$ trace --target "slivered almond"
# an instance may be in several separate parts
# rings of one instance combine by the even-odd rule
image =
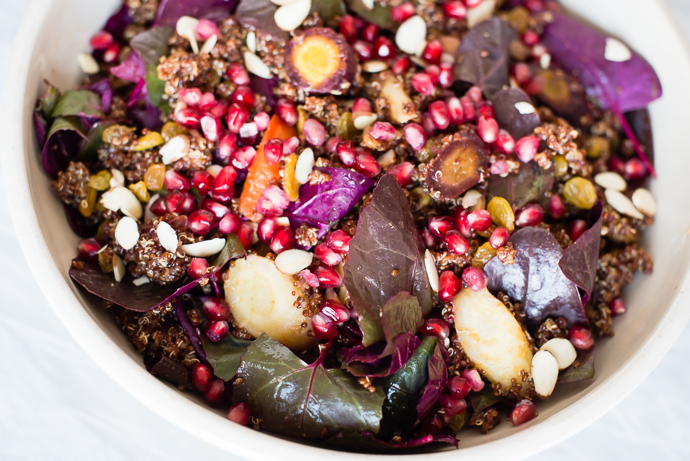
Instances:
[[[194,257],[209,257],[218,254],[223,248],[227,240],[220,238],[207,240],[190,244],[181,245],[182,250],[188,255]]]
[[[128,250],[132,249],[137,243],[140,235],[137,222],[130,217],[125,216],[119,220],[114,233],[116,242],[124,249]]]
[[[629,198],[620,192],[609,189],[608,188],[605,192],[605,196],[607,203],[618,212],[627,216],[637,219],[643,219],[644,217]]]
[[[199,48],[196,36],[196,30],[200,20],[187,16],[183,16],[178,19],[176,26],[176,32],[182,37],[186,38],[190,43],[195,54],[199,54]]]
[[[211,52],[216,45],[218,40],[218,36],[214,34],[206,41],[202,47],[199,52],[199,54],[207,54]]]
[[[424,261],[427,274],[431,287],[433,291],[438,292],[439,288],[439,277],[437,269],[435,263],[435,258],[433,254],[427,249],[425,253],[425,259]]]
[[[177,161],[184,157],[189,152],[190,144],[190,138],[185,135],[178,135],[169,140],[159,151],[164,164],[168,165]]]
[[[641,212],[647,216],[652,217],[656,216],[657,208],[656,202],[654,197],[650,191],[644,188],[639,188],[632,194],[632,201],[636,208]]]
[[[79,66],[83,73],[90,75],[98,74],[100,71],[100,67],[98,63],[91,54],[85,53],[80,53],[77,57],[77,61]]]
[[[305,148],[299,156],[295,168],[295,178],[300,184],[304,184],[308,182],[309,176],[313,170],[315,159],[313,151],[311,148]]]
[[[532,359],[531,366],[532,377],[535,391],[540,398],[547,399],[552,393],[555,387],[558,377],[559,367],[558,362],[551,352],[544,350],[537,351]]]
[[[177,252],[177,248],[179,240],[175,231],[167,222],[161,221],[158,225],[156,230],[157,236],[161,245],[164,249],[173,254]]]
[[[298,28],[308,16],[311,9],[312,0],[295,0],[295,1],[283,6],[279,7],[274,14],[274,19],[277,26],[282,30],[290,32]]]
[[[353,123],[356,129],[362,130],[374,124],[378,118],[377,114],[371,113],[357,113],[353,119]]]
[[[608,171],[610,172],[604,172],[597,174],[594,178],[594,182],[605,189],[609,189],[621,192],[625,191],[627,188],[627,183],[625,179],[618,173]]]
[[[244,55],[245,66],[247,71],[262,78],[269,79],[272,75],[270,70],[268,66],[255,54],[247,51]]]
[[[135,195],[128,189],[122,186],[117,186],[104,193],[101,198],[101,204],[106,208],[112,211],[122,211],[125,215],[139,220],[143,214],[143,207]]]
[[[545,343],[540,349],[550,352],[556,359],[558,364],[558,368],[561,370],[568,368],[577,358],[577,353],[574,347],[570,341],[564,338],[553,338]]]
[[[313,258],[313,254],[303,250],[292,249],[281,252],[276,258],[275,263],[276,267],[283,273],[289,275],[294,275],[305,269],[311,265]]]
[[[124,263],[120,257],[115,253],[112,258],[113,273],[115,278],[116,282],[120,282],[125,277],[126,273],[126,267]]]
[[[411,17],[401,24],[396,33],[395,40],[397,46],[404,52],[411,55],[418,55],[422,53],[426,45],[427,26],[423,18],[417,15]]]

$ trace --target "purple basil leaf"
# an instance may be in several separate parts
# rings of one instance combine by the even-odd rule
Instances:
[[[238,21],[242,26],[269,36],[279,42],[286,42],[291,38],[289,34],[278,27],[274,19],[274,14],[279,7],[269,0],[241,0],[237,8],[236,15]]]
[[[385,338],[381,323],[381,314],[383,306],[392,296],[402,292],[408,292],[417,297],[424,317],[428,314],[433,304],[431,289],[424,264],[425,247],[422,241],[405,194],[395,178],[390,175],[384,175],[375,189],[370,202],[361,213],[355,235],[351,242],[348,260],[344,267],[344,284],[348,290],[356,311],[360,327],[364,336],[363,343],[367,346],[377,343]]]
[[[141,102],[146,102],[148,97],[148,93],[146,84],[146,80],[142,78],[137,84],[127,100],[127,109],[135,106]]]
[[[593,346],[589,349],[584,351],[578,349],[576,361],[568,368],[562,371],[559,376],[557,382],[560,383],[576,382],[593,378],[595,374],[595,346]]]
[[[102,101],[100,95],[90,90],[68,90],[58,100],[52,112],[51,117],[67,117],[71,116],[82,117],[86,117],[96,119],[101,119],[105,116],[101,108]]]
[[[514,264],[505,264],[496,256],[483,267],[489,278],[489,290],[495,293],[501,291],[512,299],[522,302],[529,325],[539,325],[548,317],[564,316],[571,324],[588,324],[588,320],[576,285],[565,276],[558,265],[564,253],[558,242],[549,231],[541,228],[527,227],[515,232],[509,240],[514,246],[516,251]]]
[[[647,108],[626,112],[625,117],[646,156],[651,164],[654,165],[654,141],[650,114]]]
[[[169,50],[168,41],[174,33],[173,27],[169,26],[161,26],[152,28],[140,33],[131,40],[130,44],[133,50],[137,52],[146,65],[151,65],[158,66],[161,57],[169,55]]]
[[[553,189],[554,183],[554,171],[553,166],[546,171],[535,163],[531,162],[527,164],[521,164],[519,172],[510,174],[506,177],[502,177],[495,175],[490,176],[488,180],[487,192],[490,199],[496,196],[504,198],[508,201],[512,208],[516,210],[531,202],[538,202],[545,206],[549,203],[547,195]]]
[[[86,138],[84,125],[80,119],[76,117],[59,117],[53,121],[42,151],[42,165],[46,173],[51,177],[55,177],[59,171],[66,169],[70,161],[76,158],[83,146]]]
[[[328,440],[329,443],[350,448],[355,447],[377,451],[394,449],[411,448],[422,446],[432,443],[448,443],[458,448],[458,440],[452,435],[441,434],[436,436],[428,435],[420,436],[406,441],[396,442],[387,442],[376,437],[374,433],[368,431],[361,433],[351,433],[343,432]]]
[[[475,26],[465,35],[457,52],[457,63],[454,70],[455,78],[461,81],[468,82],[481,87],[487,98],[491,98],[500,90],[509,85],[510,67],[510,56],[509,49],[510,43],[518,38],[518,33],[509,23],[497,17],[494,17]]]
[[[584,121],[591,117],[591,109],[584,89],[574,76],[568,75],[560,70],[544,69],[534,64],[532,68],[534,76],[530,85],[530,89],[534,97],[550,108],[558,115],[564,118],[576,127],[584,126]]]
[[[545,27],[542,42],[548,49],[555,64],[572,74],[576,74],[590,97],[597,101],[602,109],[610,109],[617,115],[625,132],[633,142],[640,157],[652,172],[653,168],[640,148],[634,135],[623,114],[633,110],[642,109],[662,95],[661,83],[653,68],[643,57],[630,49],[631,58],[623,62],[614,62],[606,59],[605,52],[609,36],[574,19],[560,14],[554,14],[552,22]]]
[[[161,119],[163,112],[153,105],[147,103],[143,108],[139,106],[128,109],[128,115],[134,120],[143,126],[143,127],[153,131],[159,131],[163,125],[163,121]]]
[[[325,434],[336,434],[342,431],[362,432],[367,431],[378,433],[382,414],[382,405],[385,397],[378,385],[373,393],[361,386],[356,379],[343,370],[325,368],[324,361],[332,343],[324,349],[315,362],[308,365],[287,348],[264,333],[251,344],[242,358],[237,374],[242,383],[235,382],[233,388],[233,403],[248,402],[253,417],[262,419],[263,426],[267,431],[298,437],[323,438]]]
[[[418,347],[420,343],[419,339],[413,334],[409,333],[403,333],[390,341],[378,343],[372,346],[366,347],[362,345],[340,351],[345,367],[352,375],[360,377],[364,376],[371,377],[386,377],[402,369]]]
[[[593,290],[596,279],[601,237],[601,233],[603,218],[603,204],[599,200],[592,209],[590,219],[593,223],[576,241],[567,247],[562,258],[558,264],[564,275],[583,291],[582,302],[585,306]]]
[[[448,372],[440,345],[437,343],[433,354],[430,358],[428,364],[428,379],[425,387],[417,406],[418,419],[422,419],[433,409],[438,405],[442,394],[446,391]]]
[[[71,228],[76,235],[82,238],[88,238],[92,237],[96,234],[98,227],[98,222],[85,217],[75,208],[65,204],[64,208],[68,222]]]
[[[536,127],[541,126],[541,121],[539,116],[535,111],[528,114],[521,113],[516,106],[517,103],[525,103],[532,104],[530,99],[523,90],[514,88],[500,90],[493,96],[492,101],[494,108],[495,118],[501,128],[505,129],[516,141],[527,135],[531,135]]]
[[[118,40],[124,40],[124,31],[133,21],[130,15],[128,6],[123,2],[121,8],[112,16],[107,20],[104,30],[110,33]]]
[[[111,68],[110,72],[116,77],[136,84],[137,83],[146,76],[146,64],[136,51],[132,51],[120,65]]]
[[[198,329],[191,323],[187,315],[187,310],[195,307],[194,299],[188,295],[184,295],[173,300],[172,304],[183,331],[189,338],[191,343],[195,350],[199,359],[203,362],[207,361],[206,355]]]
[[[275,103],[277,99],[273,92],[273,88],[279,83],[279,79],[275,76],[269,79],[265,79],[252,74],[250,76],[250,87],[254,93],[264,95],[267,99],[267,104],[272,107]]]
[[[46,139],[46,134],[47,122],[42,114],[39,110],[35,110],[33,114],[33,120],[35,136],[39,146],[42,150]]]
[[[231,233],[224,248],[212,264],[214,268],[203,277],[196,280],[186,277],[177,285],[162,285],[154,283],[148,283],[138,286],[133,285],[131,275],[127,274],[121,282],[115,282],[112,274],[103,273],[97,265],[83,261],[82,268],[78,268],[73,264],[69,272],[71,278],[89,292],[101,298],[130,310],[141,312],[146,312],[166,303],[198,286],[201,281],[208,278],[220,270],[232,259],[243,257],[246,253],[239,240],[235,235]]]
[[[340,168],[321,168],[320,171],[330,176],[330,181],[314,185],[307,183],[300,188],[300,195],[298,201],[291,203],[285,213],[290,219],[292,226],[296,229],[303,223],[319,229],[319,238],[324,237],[332,225],[336,223],[347,214],[350,210],[376,182],[356,172]]]
[[[109,79],[105,78],[85,88],[101,96],[101,105],[100,110],[104,113],[110,112],[111,107],[113,99],[113,91],[112,86]]]
[[[190,16],[199,19],[208,19],[217,22],[224,20],[233,12],[239,0],[161,0],[156,18],[154,22],[154,26],[171,26],[175,27],[179,18],[183,16]]]
[[[187,385],[189,381],[189,371],[181,364],[159,353],[151,357],[145,358],[144,363],[146,368],[150,373],[173,383],[179,386]]]

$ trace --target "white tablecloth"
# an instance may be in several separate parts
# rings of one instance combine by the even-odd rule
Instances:
[[[13,194],[2,186],[0,192],[0,313],[0,460],[101,460],[164,459],[168,460],[237,459],[199,440],[167,422],[137,401],[118,386],[82,351],[56,318],[32,277],[20,249],[9,217],[7,201]],[[607,415],[576,436],[534,458],[538,460],[685,460],[690,459],[690,370],[687,359],[690,348],[690,327],[661,364],[640,387]],[[8,62],[14,35],[27,6],[27,0],[0,0],[0,62]],[[676,17],[690,36],[690,0],[668,0]],[[7,69],[0,74],[0,89]]]

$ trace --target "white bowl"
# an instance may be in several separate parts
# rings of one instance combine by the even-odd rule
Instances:
[[[31,114],[44,77],[64,90],[75,86],[81,78],[75,56],[88,48],[88,39],[117,7],[119,0],[34,0],[17,36],[4,95],[1,129],[3,167],[16,233],[34,275],[61,321],[92,358],[116,381],[146,405],[170,421],[210,443],[242,457],[272,461],[278,452],[284,460],[347,459],[373,459],[376,455],[353,454],[289,440],[235,425],[191,395],[159,381],[145,370],[140,356],[95,299],[84,296],[70,281],[67,273],[78,239],[69,229],[61,206],[41,168]],[[690,208],[686,201],[690,194],[690,158],[685,129],[680,126],[690,106],[690,64],[683,39],[661,0],[563,0],[564,5],[605,30],[624,39],[650,61],[660,75],[665,95],[651,106],[656,143],[658,178],[652,187],[660,206],[656,223],[645,235],[646,246],[655,260],[654,275],[637,277],[634,284],[625,292],[630,312],[615,321],[616,338],[597,343],[597,375],[592,381],[561,385],[549,401],[538,404],[539,417],[516,429],[506,421],[484,437],[476,431],[462,432],[460,450],[439,448],[432,458],[438,460],[520,459],[542,451],[583,429],[618,403],[650,373],[677,338],[690,316],[687,256],[690,252]],[[411,458],[428,457],[428,451],[418,451]]]

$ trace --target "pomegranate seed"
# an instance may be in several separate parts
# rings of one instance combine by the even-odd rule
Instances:
[[[422,124],[425,134],[429,137],[433,137],[436,132],[436,127],[429,113],[428,112],[423,114],[422,120]]]
[[[300,275],[310,287],[315,288],[317,288],[321,285],[317,276],[307,269],[306,269],[302,271],[301,270]]]
[[[319,278],[320,283],[320,287],[324,289],[333,288],[340,288],[342,285],[342,278],[334,268],[326,266],[317,266],[313,271],[315,275]]]
[[[295,152],[300,143],[299,139],[295,136],[293,136],[283,142],[283,156],[285,156],[290,155]]]
[[[377,176],[381,173],[381,167],[375,158],[371,155],[366,153],[357,155],[355,162],[353,166],[356,171],[368,177],[373,178]]]
[[[206,275],[206,271],[209,266],[208,262],[202,258],[193,258],[190,263],[190,265],[187,271],[188,275],[194,279],[198,279]]]
[[[209,92],[207,92],[203,94],[199,103],[199,108],[203,110],[207,110],[207,111],[216,106],[217,102],[217,101],[214,94]]]
[[[422,58],[427,62],[431,64],[436,64],[440,63],[441,56],[443,53],[443,48],[441,42],[438,40],[430,40],[427,44],[422,54]]]
[[[328,299],[323,301],[321,305],[321,312],[328,316],[337,323],[341,323],[345,322],[350,319],[351,314],[349,310],[344,306],[340,303],[334,300]]]
[[[236,232],[237,235],[244,248],[247,249],[251,248],[254,235],[255,232],[253,226],[248,222],[241,222]]]
[[[423,335],[428,336],[434,336],[443,339],[447,338],[449,335],[449,327],[448,323],[444,319],[436,318],[430,318],[425,321],[420,331]]]
[[[507,242],[510,236],[510,232],[506,228],[502,227],[497,227],[492,233],[489,239],[489,242],[492,248],[497,249],[503,247]]]
[[[379,33],[379,27],[374,24],[367,24],[362,31],[361,35],[364,40],[368,42],[373,43],[377,37]]]
[[[95,50],[104,50],[111,46],[114,42],[113,36],[109,33],[105,31],[100,31],[90,38],[90,46]]]
[[[342,20],[339,28],[340,32],[346,39],[350,43],[354,42],[357,38],[360,30],[363,26],[362,21],[350,15],[345,15]]]
[[[431,78],[427,73],[422,72],[413,76],[411,83],[414,89],[418,92],[425,95],[429,96],[433,94],[435,89],[434,85]]]
[[[453,65],[450,63],[441,63],[441,70],[439,76],[439,84],[444,88],[450,88],[454,82],[453,75]]]
[[[625,162],[624,168],[624,172],[623,176],[628,180],[633,181],[642,180],[646,178],[648,174],[647,169],[645,165],[641,160],[637,158],[633,158]]]
[[[590,330],[580,325],[575,325],[570,328],[568,338],[576,349],[582,350],[586,350],[592,347],[594,343],[594,339]]]
[[[509,418],[511,422],[514,426],[518,426],[523,424],[533,419],[537,414],[537,407],[531,400],[527,399],[522,399],[517,402],[513,408],[510,413]]]
[[[325,144],[325,147],[328,152],[333,153],[337,153],[337,148],[339,144],[343,141],[341,137],[339,136],[331,136],[333,137],[329,137]]]
[[[487,210],[477,210],[468,214],[467,217],[468,223],[471,229],[481,232],[487,231],[491,225],[491,216]]]
[[[495,119],[480,116],[477,124],[478,133],[485,143],[490,144],[496,141],[498,136],[498,125]]]
[[[570,238],[573,242],[577,240],[587,228],[587,224],[586,221],[580,219],[572,222],[568,228],[567,232]]]
[[[353,114],[360,113],[372,113],[372,107],[371,103],[368,99],[364,98],[358,98],[353,102],[352,112]]]
[[[468,266],[470,267],[465,268],[462,275],[462,279],[465,284],[474,291],[480,291],[487,287],[488,282],[488,278],[485,272],[481,269],[473,266]]]
[[[270,117],[268,113],[264,112],[259,112],[261,113],[256,114],[253,120],[253,121],[257,127],[258,131],[262,132],[268,128],[270,121]]]
[[[114,43],[104,51],[103,57],[103,61],[110,64],[118,61],[119,56],[122,49],[118,43]]]
[[[462,374],[463,378],[465,378],[471,387],[473,391],[478,392],[483,389],[485,384],[482,379],[478,371],[474,369],[465,369]]]
[[[317,245],[314,252],[316,258],[325,264],[329,266],[333,266],[337,265],[341,262],[343,258],[341,254],[329,248],[325,243],[320,243],[322,244]]]
[[[447,128],[450,124],[450,116],[449,112],[448,107],[444,101],[438,100],[430,104],[429,109],[429,113],[434,124],[437,129],[443,130]]]
[[[188,192],[184,192],[182,201],[179,204],[178,208],[178,212],[186,214],[190,213],[196,210],[196,197]]]
[[[527,0],[525,3],[525,7],[531,12],[539,12],[543,10],[544,9],[544,5],[542,1],[540,0]]]
[[[445,426],[445,423],[441,414],[437,413],[431,413],[425,417],[422,426],[423,431],[427,434],[432,436],[436,436],[440,434]]]
[[[269,246],[271,250],[277,255],[283,251],[291,248],[295,241],[295,237],[294,232],[291,227],[287,226],[282,226],[277,229],[274,234]]]
[[[460,399],[466,397],[472,389],[469,383],[465,378],[458,376],[453,376],[448,382],[447,386],[452,396]]]
[[[192,177],[192,185],[197,191],[201,196],[205,196],[209,193],[215,178],[210,174],[206,171],[200,170],[201,171],[196,171]]]
[[[240,148],[235,151],[231,160],[232,165],[236,168],[242,170],[248,168],[253,162],[256,156],[256,148],[249,146],[245,146]]]
[[[455,297],[462,287],[462,283],[452,271],[445,271],[441,273],[439,281],[439,289],[438,293],[439,299],[443,302],[448,303]]]
[[[268,187],[264,192],[264,196],[277,206],[280,210],[284,210],[288,207],[290,203],[290,199],[287,195],[280,187],[274,185]]]
[[[92,238],[87,238],[89,239],[84,239],[79,242],[77,247],[79,255],[93,261],[97,260],[97,256],[102,246],[96,239]]]
[[[348,234],[341,230],[337,230],[330,233],[327,237],[325,242],[327,246],[333,250],[338,252],[345,253],[349,252],[349,245],[351,238]]]
[[[492,103],[488,101],[481,101],[477,106],[478,112],[481,117],[488,118],[493,118],[494,116],[494,111]]]
[[[222,127],[221,129],[221,123],[218,117],[208,114],[202,117],[200,121],[200,125],[205,138],[209,141],[214,142],[218,141]]]
[[[556,219],[560,219],[565,215],[566,211],[565,205],[563,201],[559,195],[552,195],[549,200],[548,211],[551,216]]]
[[[401,187],[406,188],[412,181],[412,179],[415,168],[413,164],[409,162],[405,162],[395,165],[388,170],[388,174],[393,175]]]
[[[375,122],[370,131],[369,135],[376,140],[383,141],[390,141],[395,140],[397,136],[397,132],[391,124],[387,122]]]
[[[395,54],[395,46],[391,40],[385,37],[377,37],[374,43],[374,53],[377,58],[386,60],[392,58]]]
[[[414,151],[419,151],[425,146],[427,139],[425,132],[421,125],[414,123],[408,123],[403,129],[403,134],[406,141]]]
[[[200,128],[200,121],[201,117],[200,113],[197,109],[191,108],[185,108],[178,111],[175,115],[175,120],[178,124],[187,128],[194,129]]]
[[[231,166],[225,166],[215,178],[211,188],[210,195],[212,198],[220,202],[227,202],[233,198],[234,192],[233,190],[235,181],[237,177],[237,171]]]
[[[443,245],[451,252],[458,254],[465,254],[469,249],[469,245],[467,241],[463,235],[459,232],[454,230],[449,230],[443,237]]]
[[[240,225],[240,218],[233,213],[227,212],[219,222],[219,231],[224,234],[229,234],[237,231],[237,230]]]
[[[511,154],[515,149],[516,144],[512,136],[505,130],[501,129],[499,132],[498,137],[495,144],[496,148],[501,152],[507,154]]]
[[[463,398],[458,398],[448,395],[441,395],[440,402],[441,406],[445,411],[446,415],[453,416],[458,415],[464,413],[467,409],[468,406],[466,400]]]
[[[476,116],[476,109],[474,104],[468,96],[464,96],[460,99],[463,111],[464,119],[467,122],[474,120]]]
[[[440,76],[441,70],[439,66],[434,64],[433,64],[426,67],[425,72],[430,77],[432,85],[438,85],[440,81]]]
[[[239,135],[242,142],[245,146],[251,146],[255,144],[257,139],[258,133],[258,128],[253,122],[249,122],[244,124],[240,129]]]
[[[218,144],[218,157],[222,163],[227,163],[229,162],[237,147],[237,136],[233,133],[225,133],[221,138]]]
[[[465,18],[467,13],[467,9],[462,1],[457,0],[455,1],[450,1],[443,4],[442,7],[444,13],[447,18],[461,20]]]
[[[608,166],[609,170],[616,172],[624,176],[625,176],[625,163],[620,157],[616,156],[612,156],[609,160],[608,162]]]
[[[524,85],[528,83],[532,78],[532,71],[529,65],[525,63],[517,63],[513,69],[513,75],[515,79],[519,85]]]
[[[232,63],[228,68],[226,72],[227,76],[237,85],[248,85],[250,82],[250,78],[248,73],[242,64],[238,63]]]
[[[195,31],[198,38],[204,41],[215,35],[219,38],[221,37],[221,33],[215,23],[207,19],[201,19],[198,23]]]
[[[228,303],[224,299],[220,298],[213,297],[203,298],[202,308],[210,320],[228,321],[230,315],[230,309]]]
[[[229,326],[227,321],[221,320],[213,320],[208,323],[204,331],[205,334],[208,339],[213,342],[217,342],[221,341],[225,337],[226,337],[229,331]]]
[[[533,159],[537,152],[539,147],[539,140],[536,136],[530,135],[522,138],[516,143],[515,148],[515,152],[520,161],[524,163],[528,163]]]
[[[415,10],[413,5],[409,2],[406,2],[394,7],[390,11],[391,19],[395,22],[400,24],[404,22],[415,14]]]
[[[623,301],[621,297],[617,297],[610,303],[610,307],[611,311],[614,316],[617,316],[625,314],[627,310],[626,306]]]
[[[278,138],[274,138],[267,141],[264,145],[263,149],[264,155],[269,164],[274,164],[279,161],[283,154],[283,141]]]
[[[255,209],[257,213],[268,216],[277,216],[281,214],[282,210],[278,206],[265,196],[263,196],[258,199]]]
[[[202,93],[200,89],[196,88],[183,88],[179,93],[179,100],[184,103],[188,106],[197,106],[202,98]]]
[[[521,38],[524,44],[530,48],[534,46],[538,43],[540,38],[538,34],[537,33],[533,31],[528,29],[523,33]]]
[[[544,55],[548,53],[548,50],[545,46],[541,44],[537,44],[532,48],[531,53],[531,54],[534,58],[539,59]]]
[[[251,420],[251,412],[248,404],[244,402],[240,402],[230,407],[227,417],[230,421],[234,422],[242,426],[246,426]]]
[[[362,40],[358,40],[353,43],[352,47],[355,52],[360,60],[361,61],[367,61],[373,59],[375,53],[373,44],[366,42]]]
[[[516,216],[515,224],[520,227],[535,226],[542,222],[544,214],[542,207],[538,204],[529,204],[519,210]]]
[[[466,96],[471,100],[473,104],[477,105],[481,103],[483,100],[483,96],[481,88],[478,86],[473,86],[466,92]]]
[[[276,219],[272,217],[266,217],[258,224],[257,231],[257,235],[259,239],[262,243],[269,243],[274,235],[277,228],[278,228],[278,224]]]
[[[355,147],[353,141],[344,141],[339,143],[336,149],[338,156],[342,162],[346,166],[351,166],[355,163],[356,155]]]
[[[233,133],[239,133],[242,127],[246,122],[249,116],[249,115],[246,109],[235,103],[234,103],[229,106],[226,120],[228,127],[229,131]]]
[[[507,161],[503,159],[500,159],[491,164],[491,168],[490,171],[492,175],[507,175],[508,173],[509,167]]]
[[[169,191],[173,190],[186,191],[190,189],[191,185],[190,181],[179,173],[173,170],[167,170],[164,176],[164,187]]]
[[[424,228],[421,232],[421,235],[426,247],[427,248],[431,249],[436,247],[437,243],[437,239],[435,235],[430,232],[428,228]]]
[[[428,224],[428,228],[434,235],[439,237],[442,236],[452,229],[453,225],[453,221],[451,217],[447,216],[437,216],[431,218]]]
[[[153,204],[150,209],[153,214],[157,216],[162,216],[168,213],[167,202],[166,198],[160,196]]]
[[[330,339],[334,338],[338,335],[338,331],[337,326],[335,321],[327,315],[320,312],[311,317],[311,322],[314,334],[317,338],[322,339]]]
[[[251,110],[255,103],[255,94],[249,87],[244,85],[239,85],[233,92],[230,97],[230,101]]]
[[[192,369],[191,377],[192,383],[196,389],[201,392],[205,392],[208,388],[213,378],[213,373],[211,369],[208,365],[201,363],[196,363]]]
[[[455,226],[466,238],[470,238],[472,235],[472,230],[470,227],[468,219],[469,211],[461,208],[457,208],[455,212],[454,218]]]
[[[391,70],[394,75],[401,75],[408,71],[411,66],[411,62],[408,56],[403,55],[396,58],[393,62],[391,66]]]
[[[320,146],[324,144],[326,137],[326,131],[321,123],[314,119],[309,119],[304,122],[303,129],[303,133],[307,142],[314,146]]]
[[[192,232],[199,235],[203,235],[207,234],[210,230],[215,220],[215,216],[211,212],[204,210],[197,210],[192,213],[189,217],[187,228]]]
[[[217,379],[212,381],[207,390],[204,392],[203,397],[207,404],[212,407],[217,408],[222,406],[224,400],[225,394],[225,385],[223,379]]]

